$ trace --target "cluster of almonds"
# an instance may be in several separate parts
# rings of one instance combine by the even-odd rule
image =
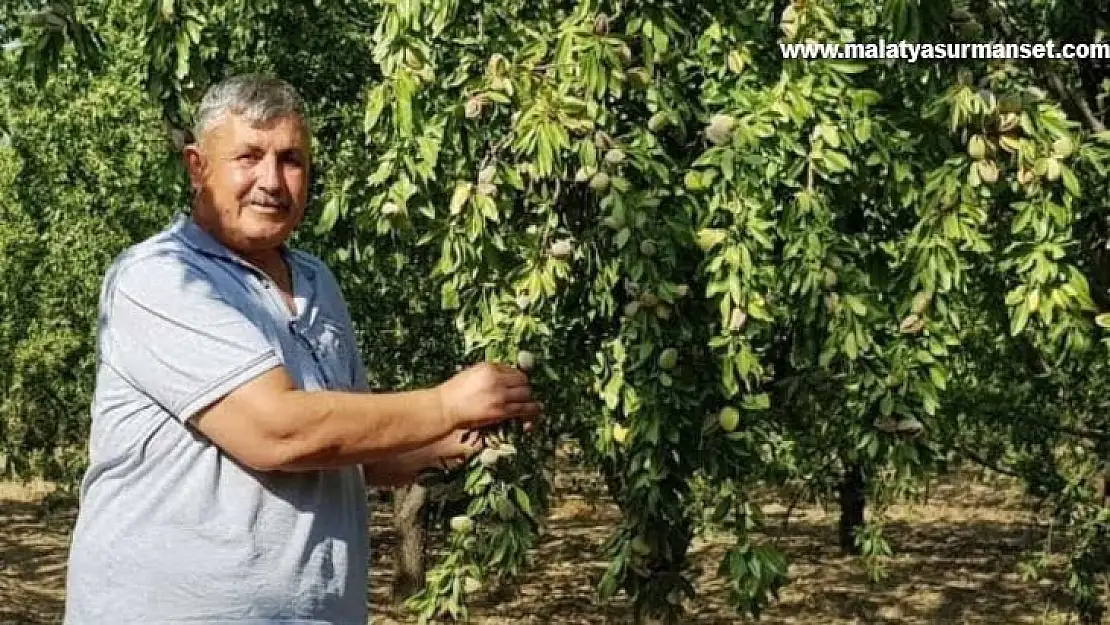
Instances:
[[[509,79],[511,64],[505,56],[499,53],[494,53],[487,63],[487,73],[489,81],[489,86],[492,90],[499,91],[511,90]],[[467,99],[464,108],[465,118],[470,119],[475,119],[481,116],[490,103],[490,99],[484,94],[476,94]]]
[[[613,140],[606,132],[599,130],[594,134],[594,144],[597,149],[604,151],[601,167],[584,166],[576,172],[575,179],[576,183],[588,183],[591,190],[601,195],[608,191],[611,184],[612,171],[626,160],[626,154]]]
[[[911,313],[902,320],[899,328],[902,333],[914,334],[922,330],[925,324],[924,313],[928,306],[930,301],[930,296],[924,292],[919,292],[914,298],[911,307]]]
[[[980,96],[995,114],[992,132],[973,134],[967,143],[967,152],[973,161],[974,174],[984,183],[992,184],[998,181],[1000,172],[995,159],[1000,152],[1021,156],[1022,149],[1021,119],[1022,103],[1020,96],[1010,94],[998,100],[990,91],[980,91]],[[1022,156],[1017,174],[1018,183],[1030,186],[1039,176],[1052,183],[1058,180],[1062,173],[1062,161],[1070,157],[1075,149],[1073,141],[1067,136],[1056,138],[1051,147],[1051,153],[1036,159],[1028,164]]]
[[[711,117],[708,125],[705,130],[705,136],[711,143],[718,146],[727,144],[731,141],[732,135],[736,123],[736,119],[726,114],[716,114]]]
[[[490,433],[485,436],[487,446],[478,455],[479,462],[486,468],[491,468],[497,464],[502,458],[514,456],[517,452],[515,446],[505,441],[495,433]]]
[[[642,288],[637,284],[632,282],[626,282],[625,289],[628,294],[635,298],[624,305],[623,312],[626,317],[635,317],[641,310],[648,309],[653,311],[658,319],[667,320],[671,318],[672,312],[667,302],[662,300],[658,295]],[[689,294],[689,287],[685,284],[674,287],[675,298],[683,298]],[[649,256],[654,253],[654,243],[645,240],[641,245],[641,253]]]
[[[954,7],[949,15],[952,30],[965,40],[971,40],[980,37],[984,31],[984,27],[972,12],[963,7]],[[995,3],[990,2],[980,16],[988,23],[996,24],[1002,20],[1004,16],[1002,11]]]

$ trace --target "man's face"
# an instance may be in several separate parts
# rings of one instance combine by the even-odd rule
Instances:
[[[187,146],[185,154],[192,183],[199,190],[198,219],[215,230],[214,234],[228,247],[247,256],[279,247],[300,223],[304,215],[308,192],[310,156],[308,136],[302,120],[295,116],[278,118],[260,126],[253,126],[244,118],[231,115],[225,117],[203,137],[198,145]]]

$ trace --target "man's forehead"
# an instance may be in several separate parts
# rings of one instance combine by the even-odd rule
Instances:
[[[263,145],[284,148],[297,147],[307,150],[310,146],[304,122],[299,116],[293,115],[277,117],[263,122],[254,122],[240,115],[228,114],[210,129],[206,138],[213,147],[228,147],[244,145]]]

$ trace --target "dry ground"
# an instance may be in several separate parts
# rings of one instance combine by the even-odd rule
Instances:
[[[927,503],[894,507],[889,532],[897,554],[889,563],[890,578],[878,585],[871,585],[858,561],[839,555],[836,548],[835,517],[816,506],[796,509],[786,530],[781,532],[781,509],[774,515],[774,534],[792,558],[791,583],[761,621],[770,624],[950,624],[1066,623],[1065,602],[1050,582],[1023,582],[1017,566],[1027,546],[1043,539],[1046,528],[1032,519],[1014,485],[999,481],[987,483],[964,478],[937,485]],[[606,564],[597,556],[617,515],[614,507],[589,493],[561,487],[546,533],[518,593],[480,598],[474,612],[477,625],[628,623],[623,597],[602,604],[594,600],[593,589]],[[75,511],[67,509],[43,518],[38,504],[50,485],[0,485],[0,623],[16,625],[59,623],[63,609],[66,549]],[[693,561],[701,567],[698,602],[691,606],[690,625],[721,625],[745,622],[726,608],[727,591],[714,575],[725,541],[711,539],[696,542]],[[371,521],[375,550],[370,593],[375,625],[407,622],[404,615],[387,604],[392,573],[388,547],[395,538],[389,526],[388,505],[376,505]]]

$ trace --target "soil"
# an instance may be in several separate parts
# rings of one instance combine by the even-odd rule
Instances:
[[[841,555],[837,547],[836,510],[809,505],[796,507],[784,529],[784,506],[768,506],[768,540],[775,540],[791,556],[790,583],[759,621],[768,624],[949,624],[998,623],[1067,624],[1067,598],[1060,592],[1060,556],[1053,557],[1054,569],[1041,581],[1024,581],[1018,567],[1025,553],[1042,545],[1049,526],[1032,515],[1016,484],[999,479],[985,481],[964,475],[933,486],[926,501],[910,502],[889,509],[887,531],[896,555],[887,560],[888,578],[873,584],[858,559]],[[621,595],[607,602],[596,601],[593,591],[606,566],[600,551],[618,517],[617,509],[602,497],[600,488],[578,479],[578,486],[560,479],[545,535],[518,590],[481,595],[473,605],[473,623],[479,625],[576,624],[629,624],[627,597]],[[51,490],[50,484],[0,484],[0,624],[22,625],[59,623],[63,612],[66,554],[75,512],[71,505],[44,515],[41,501]],[[692,558],[699,570],[697,600],[688,604],[690,625],[729,625],[746,622],[727,606],[728,588],[715,574],[718,561],[729,546],[724,536],[708,536],[695,541]],[[372,605],[371,625],[415,622],[388,602],[392,573],[391,546],[397,541],[389,522],[390,505],[376,497],[371,522],[374,549],[369,595]]]

